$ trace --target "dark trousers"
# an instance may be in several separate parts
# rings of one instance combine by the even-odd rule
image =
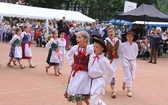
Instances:
[[[144,58],[142,59],[149,58],[150,54],[149,51],[146,51],[142,52],[139,56]]]
[[[4,32],[3,35],[2,39],[4,43],[5,42],[8,42],[9,40],[8,39],[9,33]]]
[[[166,53],[167,52],[168,44],[166,43],[164,43],[163,46],[163,53]]]
[[[150,61],[153,61],[154,58],[154,62],[157,62],[158,52],[158,48],[151,48],[150,59]]]

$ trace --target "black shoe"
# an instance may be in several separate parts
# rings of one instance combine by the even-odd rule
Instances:
[[[153,64],[157,64],[157,62],[153,62]]]
[[[150,63],[152,63],[152,61],[147,62]]]

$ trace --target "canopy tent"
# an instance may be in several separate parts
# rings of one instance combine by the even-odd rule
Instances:
[[[95,20],[87,16],[82,14],[82,13],[74,11],[61,10],[55,9],[51,9],[36,7],[32,7],[28,6],[20,5],[5,3],[0,3],[0,16],[18,17],[27,18],[44,19],[62,19],[63,15],[64,16],[66,17],[66,20],[71,21],[89,22],[94,22]]]
[[[132,21],[146,21],[161,22],[168,22],[168,15],[165,14],[161,12],[152,5],[143,4],[141,5],[137,8],[131,11],[121,14],[117,14],[115,17],[115,18],[120,19],[122,19]]]

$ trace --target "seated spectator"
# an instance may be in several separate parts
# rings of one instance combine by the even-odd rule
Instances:
[[[39,38],[40,38],[39,41],[40,46],[41,48],[43,44],[44,48],[46,44],[45,33],[46,35],[46,30],[45,29],[41,29],[41,34]]]
[[[140,45],[141,49],[140,55],[138,56],[143,57],[144,61],[146,58],[148,59],[150,55],[149,50],[149,44],[147,39],[144,39],[141,43]]]
[[[162,35],[163,45],[163,53],[166,53],[167,51],[168,42],[167,44],[168,41],[168,32],[164,32]]]

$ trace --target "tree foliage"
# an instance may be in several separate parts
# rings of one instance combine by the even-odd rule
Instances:
[[[157,0],[156,4],[155,2],[154,5],[154,6],[160,10],[162,12],[166,14],[168,14],[168,0]]]
[[[83,13],[85,12],[83,11],[86,7],[86,4],[89,9],[89,13],[87,15],[93,18],[97,18],[101,20],[107,20],[112,18],[119,12],[123,12],[124,6],[124,4],[125,0],[25,0],[26,4],[28,3],[32,5],[33,6],[43,7],[46,8],[63,9],[63,3],[66,10],[69,10],[70,6],[72,6],[72,3],[77,5],[78,4],[82,5],[82,9]],[[135,2],[139,5],[138,6],[142,4],[142,3],[147,4],[155,4],[156,7],[160,10],[165,13],[168,13],[168,9],[167,11],[168,5],[168,0],[127,0],[131,2]],[[13,0],[16,1],[18,0]]]
[[[137,6],[140,6],[142,4],[150,4],[150,5],[157,2],[155,1],[157,0],[128,0],[128,1],[137,3]]]

